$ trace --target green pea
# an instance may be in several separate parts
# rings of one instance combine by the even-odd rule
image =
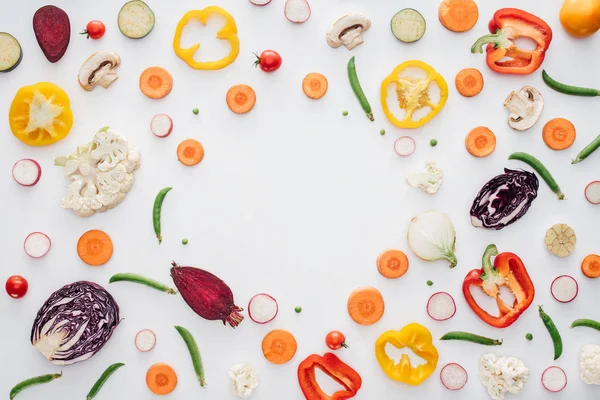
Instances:
[[[183,245],[187,245],[188,244],[188,240],[189,239],[186,238],[182,239],[182,243]]]
[[[435,147],[438,143],[436,139],[431,139],[430,141],[430,145],[431,147]]]
[[[386,132],[385,129],[381,129],[380,131],[380,135],[382,136],[385,135]]]
[[[531,333],[527,333],[526,335],[526,339],[529,341],[531,341],[533,339],[533,335]]]
[[[300,313],[302,311],[302,307],[298,306],[296,306],[294,310],[295,310],[296,313]]]
[[[429,280],[428,279],[427,284],[428,286],[432,286],[434,284],[433,281]]]
[[[199,113],[199,109],[198,108],[195,108],[191,111],[196,115],[200,114]]]
[[[348,115],[348,111],[344,110],[342,113],[343,116],[347,116]]]

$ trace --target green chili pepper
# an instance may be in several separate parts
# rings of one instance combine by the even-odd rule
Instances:
[[[554,360],[558,359],[561,356],[563,348],[562,341],[560,334],[558,330],[550,317],[543,311],[542,306],[538,306],[539,310],[539,315],[548,331],[552,339],[554,346]]]
[[[298,306],[295,307],[295,312],[298,313],[300,313],[302,311],[302,307]]]
[[[531,341],[533,339],[533,335],[531,333],[527,333],[526,335],[526,339],[529,341]]]
[[[166,195],[173,187],[168,187],[161,190],[157,195],[155,199],[153,210],[153,220],[154,230],[159,243],[159,245],[162,241],[161,230],[161,217],[162,205]]]
[[[124,281],[138,283],[155,289],[169,294],[178,294],[174,289],[167,286],[166,285],[152,279],[133,273],[119,273],[114,275],[110,278],[109,283]]]
[[[588,319],[577,319],[579,320],[575,320],[571,325],[571,328],[578,327],[586,327],[594,329],[600,331],[600,322],[594,320]]]
[[[206,387],[206,384],[204,374],[204,370],[200,353],[196,342],[194,338],[190,332],[186,329],[180,326],[175,326],[175,328],[179,333],[183,339],[187,346],[191,357],[195,372],[201,387]]]
[[[564,200],[565,196],[562,192],[559,186],[545,166],[536,158],[529,154],[521,152],[517,152],[510,155],[508,159],[511,160],[516,160],[523,161],[534,169],[544,180],[552,191],[557,195],[560,200]]]
[[[88,394],[85,400],[92,400],[98,393],[101,389],[105,383],[116,370],[125,365],[124,363],[115,363],[108,367],[103,373],[94,385]]]
[[[544,69],[542,75],[544,82],[551,88],[561,93],[569,95],[591,97],[600,96],[600,90],[588,88],[573,86],[561,83],[555,80],[548,75]]]
[[[485,337],[473,334],[466,332],[456,331],[452,331],[454,332],[449,332],[440,338],[440,340],[456,340],[467,341],[483,345],[490,346],[495,346],[502,345],[503,341],[502,339],[492,339]]]
[[[600,136],[599,134],[596,138],[581,151],[580,152],[572,162],[572,164],[576,164],[584,160],[585,159],[600,147]]]
[[[352,90],[357,98],[366,115],[369,120],[374,121],[371,107],[363,91],[358,78],[356,71],[355,63],[355,59],[353,56],[349,61],[347,66],[348,76]]]
[[[9,395],[10,400],[14,399],[20,392],[29,387],[40,384],[48,383],[52,381],[61,377],[62,376],[62,372],[59,374],[49,374],[30,378],[19,383],[12,388]]]

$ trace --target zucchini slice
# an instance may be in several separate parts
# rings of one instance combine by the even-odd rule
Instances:
[[[405,43],[410,43],[415,42],[422,38],[426,30],[426,23],[424,17],[417,11],[411,8],[407,8],[400,11],[394,15],[391,21],[391,31],[397,39]]]
[[[20,63],[22,59],[23,55],[22,49],[19,43],[16,38],[9,34],[4,32],[0,32],[0,72],[9,72],[15,69]]]
[[[148,35],[154,27],[155,23],[155,16],[153,12],[147,4],[140,0],[132,0],[123,5],[118,15],[118,26],[121,32],[126,36],[133,39],[139,39]]]

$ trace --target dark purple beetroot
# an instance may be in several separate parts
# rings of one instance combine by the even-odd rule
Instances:
[[[61,59],[65,53],[69,44],[71,31],[69,16],[61,9],[52,5],[47,5],[37,10],[33,17],[33,27],[36,38],[41,49],[48,60],[53,63]]]
[[[222,320],[224,325],[227,321],[234,329],[244,318],[239,312],[244,310],[235,305],[232,291],[225,282],[214,275],[206,271],[195,267],[180,266],[173,261],[171,271],[171,276],[177,289],[191,309],[203,318],[209,320]]]

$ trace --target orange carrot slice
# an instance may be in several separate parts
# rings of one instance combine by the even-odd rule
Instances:
[[[82,261],[91,266],[99,266],[104,264],[109,261],[113,253],[113,244],[111,239],[105,232],[98,230],[91,230],[84,233],[80,238],[77,244],[77,252]]]
[[[445,0],[439,5],[438,16],[439,20],[445,28],[453,32],[464,32],[470,30],[475,25],[478,20],[479,14],[477,4],[472,0]]]
[[[376,323],[383,315],[385,307],[383,298],[380,292],[376,289],[372,287],[360,287],[352,292],[348,300],[347,307],[350,317],[356,322],[362,325],[370,325]]]
[[[193,166],[199,163],[203,160],[204,155],[204,151],[203,147],[200,142],[194,139],[187,139],[182,142],[178,145],[177,152],[178,160],[183,164],[187,166]]]
[[[319,99],[323,97],[326,93],[328,89],[328,82],[325,76],[319,73],[309,73],[304,79],[302,83],[302,88],[306,96],[312,99]]]
[[[475,96],[481,92],[484,86],[484,82],[483,77],[480,71],[474,68],[467,68],[460,71],[457,75],[455,79],[455,83],[457,91],[464,97],[471,97]]]
[[[493,153],[496,147],[496,136],[489,128],[481,126],[475,128],[471,131],[470,131],[465,140],[465,146],[470,154],[476,157],[486,157]]]
[[[295,355],[297,348],[297,343],[295,337],[290,332],[283,330],[273,330],[265,336],[262,342],[262,350],[265,358],[272,363],[277,364],[283,364],[291,360]]]
[[[171,92],[173,83],[172,77],[168,71],[160,67],[149,67],[141,73],[139,84],[140,90],[148,97],[155,99],[159,99],[165,97]]]
[[[409,265],[408,259],[405,253],[399,250],[387,250],[380,255],[377,260],[377,267],[380,274],[387,278],[393,279],[401,277],[407,272]]]
[[[226,100],[229,109],[235,113],[239,114],[243,114],[247,113],[252,110],[256,102],[256,95],[254,90],[250,86],[242,84],[231,86],[231,88],[227,91]]]
[[[600,256],[595,254],[590,254],[584,258],[581,265],[581,269],[583,273],[586,277],[592,278],[596,278],[600,277]]]
[[[165,395],[171,393],[176,388],[178,381],[177,375],[173,368],[167,364],[163,363],[158,363],[151,366],[148,370],[146,376],[146,383],[150,391],[158,395]]]
[[[574,142],[576,138],[576,130],[573,124],[569,120],[562,118],[555,118],[546,123],[543,129],[543,140],[548,147],[554,150],[563,150],[569,148]]]

